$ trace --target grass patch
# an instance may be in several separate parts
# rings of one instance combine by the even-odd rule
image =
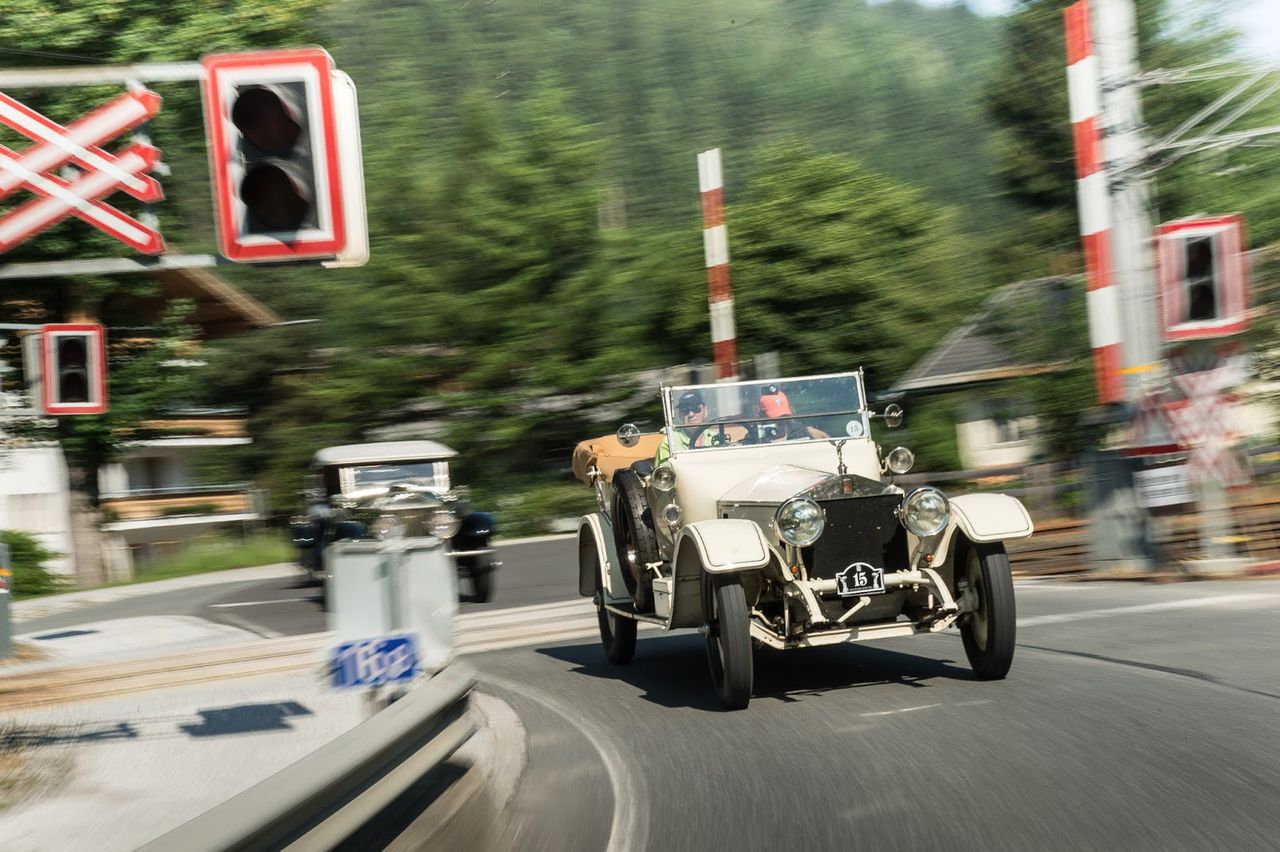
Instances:
[[[522,483],[523,487],[514,487],[506,493],[487,492],[474,488],[472,503],[476,509],[492,512],[496,516],[498,537],[513,538],[565,531],[555,527],[555,522],[579,517],[596,509],[594,491],[579,481],[567,479],[550,483]]]
[[[133,583],[186,576],[230,569],[273,564],[292,561],[294,557],[292,546],[283,534],[258,533],[243,537],[225,535],[197,538],[179,552],[158,559],[136,569]]]

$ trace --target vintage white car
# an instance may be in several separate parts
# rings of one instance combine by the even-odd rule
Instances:
[[[867,406],[862,371],[810,377],[662,388],[665,429],[646,435],[629,423],[612,436],[582,442],[574,451],[574,472],[595,489],[600,510],[580,518],[578,538],[580,594],[595,600],[604,650],[614,664],[629,663],[635,651],[638,621],[669,629],[696,628],[705,636],[713,685],[726,708],[746,708],[753,690],[753,652],[757,645],[786,649],[936,632],[958,625],[968,659],[978,679],[999,679],[1009,672],[1015,645],[1014,589],[1003,541],[1029,536],[1034,526],[1024,506],[1013,496],[987,493],[948,497],[936,487],[901,488],[892,481],[912,468],[914,455],[902,446],[883,454],[869,433],[872,417],[896,428],[903,416],[896,404],[875,415]]]

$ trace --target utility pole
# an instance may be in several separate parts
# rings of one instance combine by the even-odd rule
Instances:
[[[1108,193],[1111,207],[1113,272],[1121,303],[1124,398],[1131,408],[1140,402],[1148,380],[1161,363],[1161,343],[1157,328],[1157,307],[1152,247],[1151,195],[1148,178],[1140,172],[1147,153],[1141,99],[1140,70],[1137,59],[1137,30],[1133,0],[1094,0],[1092,20],[1095,30],[1094,48],[1098,57],[1102,98],[1102,139],[1109,180]]]

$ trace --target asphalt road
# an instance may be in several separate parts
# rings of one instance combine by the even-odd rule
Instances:
[[[511,848],[545,850],[885,848],[890,849],[1275,849],[1280,825],[1280,580],[1175,584],[1069,583],[1018,581],[1019,648],[1008,680],[973,681],[956,633],[802,651],[757,651],[755,697],[744,712],[722,713],[711,694],[702,642],[696,634],[643,633],[634,663],[611,667],[594,638],[532,644],[467,656],[486,691],[511,705],[526,733],[527,765],[500,820]],[[324,628],[314,587],[288,580],[221,586],[112,604],[18,625],[23,632],[137,614],[199,614],[269,633],[306,633]],[[507,609],[568,600],[576,594],[571,539],[504,546],[496,600],[489,605],[463,604],[463,613],[491,610],[471,625],[507,623]]]
[[[317,586],[307,581],[300,570],[298,575],[266,581],[235,582],[133,598],[83,608],[60,614],[15,623],[15,633],[30,633],[57,630],[81,624],[112,619],[162,615],[194,615],[246,629],[270,637],[311,633],[326,630],[326,620]],[[497,545],[498,559],[504,563],[496,579],[494,599],[485,605],[463,600],[461,612],[473,612],[561,601],[577,596],[577,571],[573,537],[558,537]]]
[[[793,652],[757,651],[755,697],[745,712],[721,712],[713,700],[701,638],[688,634],[642,638],[631,666],[611,667],[594,640],[468,656],[486,689],[514,706],[528,734],[528,765],[507,815],[514,849],[638,849],[1276,849],[1280,824],[1280,581],[1164,585],[1019,583],[1019,644],[1012,674],[1000,683],[973,680],[956,633]]]

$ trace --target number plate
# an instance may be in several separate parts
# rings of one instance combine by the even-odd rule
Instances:
[[[847,597],[881,594],[885,592],[884,579],[884,572],[882,568],[872,566],[866,563],[858,562],[850,565],[836,574],[837,591],[840,596]]]
[[[386,636],[343,643],[333,649],[330,656],[330,669],[333,685],[338,688],[366,687],[410,680],[420,672],[416,638],[413,634],[393,634]]]

